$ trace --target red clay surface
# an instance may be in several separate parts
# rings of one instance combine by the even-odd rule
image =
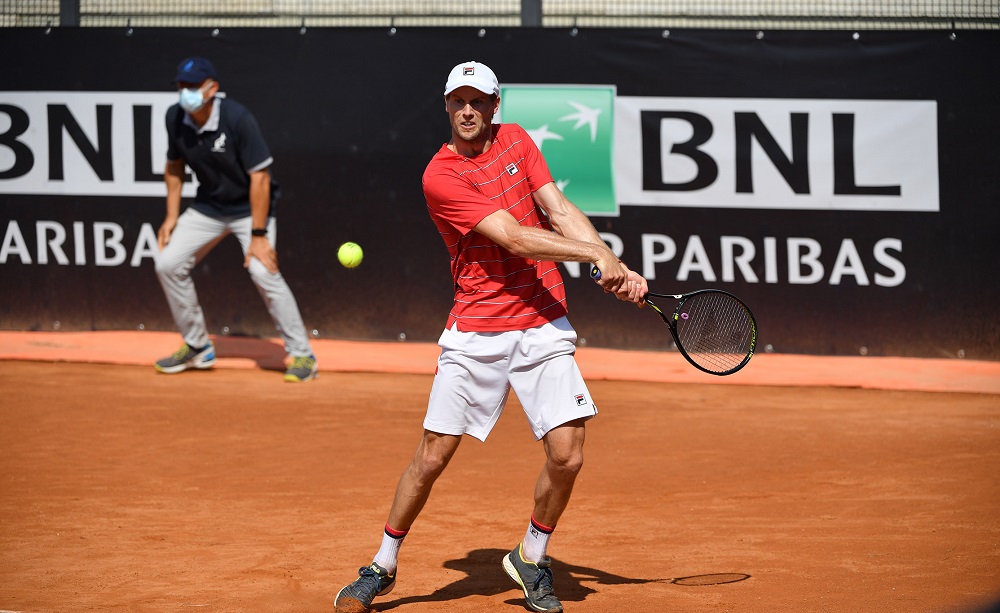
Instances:
[[[1000,401],[998,364],[957,361],[757,355],[745,371],[724,379],[703,375],[666,355],[582,348],[579,358],[601,412],[588,426],[587,459],[572,501],[551,542],[557,591],[569,613],[617,611],[895,613],[969,612],[1000,604]],[[0,333],[0,611],[227,611],[332,612],[332,597],[375,553],[396,482],[418,440],[437,347],[416,344],[319,342],[315,346],[324,371],[318,380],[298,386],[281,381],[282,351],[270,340],[216,338],[222,358],[215,371],[159,375],[148,364],[176,348],[177,335],[153,333]],[[525,611],[520,591],[500,569],[500,558],[523,536],[543,455],[513,399],[488,442],[465,441],[403,546],[397,589],[375,602],[379,611]]]

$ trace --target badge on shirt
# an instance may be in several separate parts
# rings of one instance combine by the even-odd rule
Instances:
[[[223,133],[215,140],[211,149],[212,152],[217,152],[221,153],[226,151],[225,147],[226,143],[226,135],[227,134]]]

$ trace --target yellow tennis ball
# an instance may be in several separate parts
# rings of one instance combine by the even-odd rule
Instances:
[[[337,255],[339,261],[345,268],[355,268],[362,262],[363,256],[362,248],[357,244],[353,242],[346,242],[340,246]]]

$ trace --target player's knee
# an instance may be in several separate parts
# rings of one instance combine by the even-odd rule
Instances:
[[[582,469],[584,462],[583,449],[573,448],[561,451],[555,451],[549,454],[548,461],[550,469],[567,476],[576,476]]]
[[[448,459],[435,454],[424,454],[414,459],[410,467],[411,474],[420,484],[432,484],[442,474],[448,463]]]

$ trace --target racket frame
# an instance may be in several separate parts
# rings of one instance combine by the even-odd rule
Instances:
[[[649,292],[644,296],[644,302],[655,311],[668,327],[677,349],[688,362],[701,371],[718,376],[724,376],[732,374],[743,368],[752,357],[755,351],[757,340],[757,327],[756,320],[752,312],[744,302],[736,296],[723,290],[715,289],[703,289],[683,294],[664,294]],[[712,371],[697,363],[688,353],[679,337],[676,326],[676,322],[680,317],[682,308],[686,301],[692,297],[708,293],[716,293],[725,295],[733,300],[744,309],[751,323],[751,335],[749,349],[741,362],[734,367],[722,372]],[[669,316],[648,298],[652,296],[658,298],[670,298],[678,301],[673,313]]]
[[[658,314],[667,326],[678,350],[685,359],[696,368],[706,373],[718,376],[724,376],[732,374],[743,368],[753,356],[757,341],[757,325],[756,320],[751,310],[740,298],[726,291],[712,288],[698,290],[682,294],[664,294],[649,292],[643,297],[644,301]],[[692,358],[684,347],[679,337],[676,326],[676,321],[680,318],[681,308],[688,299],[697,295],[706,293],[719,293],[730,297],[744,309],[750,320],[751,326],[751,336],[749,348],[744,358],[737,366],[722,372],[713,371],[703,367]],[[648,299],[649,296],[660,298],[669,298],[679,300],[671,316],[666,315],[661,309]],[[590,275],[595,282],[601,279],[601,272],[596,265],[592,265]]]

